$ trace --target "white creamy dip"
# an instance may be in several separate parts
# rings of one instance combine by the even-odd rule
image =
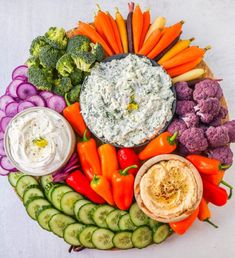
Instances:
[[[26,173],[34,175],[41,175],[50,173],[55,171],[58,169],[67,161],[74,149],[75,139],[75,135],[67,121],[62,116],[56,112],[47,108],[30,108],[18,114],[11,122],[8,127],[5,138],[5,148],[10,159],[18,169]]]
[[[85,121],[92,132],[105,141],[127,147],[131,147],[142,143],[149,139],[153,138],[166,124],[172,117],[172,106],[175,99],[174,95],[171,89],[172,84],[171,79],[160,66],[153,66],[149,59],[130,54],[125,58],[105,63],[100,63],[95,66],[88,77],[80,96],[80,101],[82,113]]]

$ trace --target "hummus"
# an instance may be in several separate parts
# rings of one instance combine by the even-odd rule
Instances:
[[[7,130],[5,138],[5,148],[8,155],[13,164],[20,170],[26,173],[34,175],[39,175],[48,174],[57,170],[67,161],[74,148],[75,140],[75,136],[70,126],[64,118],[56,112],[47,108],[30,108],[18,114],[10,123]]]

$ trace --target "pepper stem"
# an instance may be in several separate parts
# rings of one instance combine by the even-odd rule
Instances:
[[[222,180],[220,183],[224,185],[229,188],[230,192],[228,198],[229,200],[232,196],[233,190],[233,186],[227,183],[226,181]]]
[[[213,226],[214,228],[218,228],[219,227],[208,219],[205,219],[207,220],[203,220]]]
[[[170,144],[170,145],[174,145],[175,143],[175,141],[178,135],[178,131],[174,132],[174,133],[170,138],[169,136],[168,140]]]
[[[231,164],[227,165],[224,165],[220,164],[219,167],[220,170],[225,170],[231,167]]]
[[[67,106],[70,106],[71,104],[68,99],[68,93],[66,93],[64,97],[65,97],[65,101]]]
[[[100,178],[96,175],[94,175],[92,179],[92,183],[97,184],[98,183]]]
[[[84,132],[83,137],[83,142],[87,142],[89,139],[87,137],[87,128]]]
[[[128,171],[133,168],[137,168],[137,165],[133,165],[126,167],[124,170],[120,170],[120,174],[123,175],[128,175]]]

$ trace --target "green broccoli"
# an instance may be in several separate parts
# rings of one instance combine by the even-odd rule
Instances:
[[[32,56],[29,58],[28,59],[26,62],[27,66],[30,67],[32,66],[39,67],[40,64],[39,59],[39,58]]]
[[[58,60],[56,64],[56,68],[59,73],[60,74],[65,77],[70,75],[74,70],[75,66],[73,59],[72,59],[70,54],[67,53],[65,54]]]
[[[75,51],[84,51],[86,52],[90,51],[91,47],[90,46],[91,42],[90,39],[85,36],[81,35],[79,35],[69,39],[66,52],[71,53],[73,53]]]
[[[98,62],[101,62],[105,57],[105,53],[101,44],[99,43],[93,44],[95,43],[92,43],[90,44],[91,48],[91,52],[95,57]]]
[[[62,54],[60,50],[54,48],[49,45],[43,46],[40,52],[39,55],[40,64],[45,68],[50,69],[54,69],[56,66],[57,61],[58,61]]]
[[[78,84],[78,85],[75,86],[67,93],[65,95],[66,102],[70,103],[71,104],[72,104],[79,101],[81,87],[82,86]]]
[[[79,51],[77,51],[71,55],[78,69],[83,70],[81,71],[89,72],[92,65],[93,64],[94,64],[96,60],[93,54],[89,52]]]
[[[33,66],[30,66],[28,70],[28,78],[29,82],[33,84],[40,90],[46,90],[50,91],[52,89],[53,73],[49,70]]]
[[[75,70],[70,74],[70,78],[72,82],[72,83],[74,86],[82,82],[83,80],[83,71],[82,71],[79,69],[75,68]]]
[[[62,78],[55,80],[55,85],[54,83],[53,91],[57,94],[63,96],[71,90],[73,86],[72,85],[70,78],[66,77],[62,77]]]
[[[44,37],[43,36],[39,36],[35,38],[32,42],[30,47],[30,51],[29,49],[31,55],[35,57],[38,57],[42,47],[46,45],[47,44]]]
[[[46,42],[52,46],[53,47],[59,49],[66,49],[68,40],[65,30],[62,28],[51,27],[45,34],[45,38]]]

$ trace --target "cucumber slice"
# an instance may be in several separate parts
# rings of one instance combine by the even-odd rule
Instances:
[[[96,225],[103,228],[107,228],[108,226],[106,222],[106,217],[107,219],[108,214],[114,210],[114,208],[108,205],[102,205],[98,207],[93,214],[93,219]]]
[[[162,242],[169,236],[171,232],[170,231],[169,225],[165,224],[160,226],[156,229],[156,230],[153,235],[153,242],[158,244]]]
[[[29,202],[26,207],[26,210],[28,214],[32,219],[36,220],[37,216],[38,215],[40,210],[47,206],[47,207],[51,206],[49,202],[45,199],[44,198],[40,198],[36,197],[35,199],[30,199],[33,200]]]
[[[23,175],[25,176],[20,177],[18,181],[17,182],[16,187],[16,191],[18,195],[22,198],[23,198],[24,193],[27,188],[32,185],[38,185],[38,181],[33,177],[28,175]]]
[[[49,226],[51,231],[56,235],[62,238],[63,236],[64,229],[69,225],[76,222],[75,221],[73,218],[72,218],[68,216],[61,213],[60,213],[53,215],[49,221]]]
[[[8,178],[9,183],[14,187],[16,187],[17,182],[21,177],[25,175],[24,173],[20,172],[11,172],[13,173],[9,173]]]
[[[60,185],[62,186],[56,187],[54,188],[51,193],[51,198],[50,196],[52,204],[58,209],[61,210],[60,202],[62,198],[62,197],[65,193],[73,191],[69,186],[65,185]]]
[[[129,213],[124,215],[120,218],[118,225],[120,230],[134,231],[136,228],[136,227],[132,221],[130,217]]]
[[[80,221],[84,224],[89,225],[89,224],[91,225],[95,224],[94,220],[92,218],[93,214],[97,207],[98,206],[92,203],[88,203],[88,204],[83,205],[79,210],[78,214],[79,220]]]
[[[49,222],[52,216],[54,216],[56,214],[61,213],[58,210],[52,207],[48,207],[44,209],[39,212],[37,219],[38,222],[41,227],[46,230],[51,231],[49,226]]]
[[[23,196],[23,202],[25,206],[29,201],[29,200],[35,197],[42,197],[43,199],[44,195],[43,193],[42,190],[39,189],[41,188],[35,187],[30,187],[26,189]]]
[[[134,203],[131,207],[129,211],[130,216],[132,221],[137,227],[145,225],[148,225],[149,221],[149,217],[143,213],[143,211],[138,207],[137,203]]]
[[[73,216],[75,215],[73,210],[75,202],[84,198],[78,193],[73,191],[72,192],[68,192],[63,195],[61,199],[60,204],[61,209],[65,214]]]
[[[62,185],[63,184],[56,184],[52,182],[50,183],[48,183],[47,186],[46,185],[44,192],[45,190],[45,194],[48,200],[51,202],[51,195],[54,189]]]
[[[76,217],[76,218],[79,222],[79,210],[82,206],[86,204],[91,203],[91,202],[85,199],[80,199],[82,200],[78,200],[74,205],[74,213]]]
[[[152,242],[152,230],[147,226],[141,226],[134,231],[132,235],[132,242],[134,246],[134,247],[139,248],[143,248],[151,244]]]
[[[122,249],[128,249],[133,248],[132,237],[132,233],[130,232],[118,232],[120,233],[116,233],[113,239],[114,246],[117,248]]]
[[[149,225],[151,229],[155,231],[161,224],[162,226],[162,223],[158,221],[154,220],[151,218],[149,220]]]
[[[92,235],[92,242],[95,247],[102,250],[106,250],[110,249],[114,247],[113,242],[114,233],[111,231],[107,229],[100,228],[96,230],[95,230],[93,234]]]
[[[80,246],[81,244],[78,237],[79,237],[80,232],[86,227],[85,225],[78,223],[74,223],[69,225],[65,228],[63,237],[65,241],[66,242],[71,245],[76,246]]]
[[[80,232],[79,236],[79,240],[82,246],[86,247],[87,248],[93,248],[95,247],[93,243],[92,242],[92,236],[96,229],[97,230],[98,228],[94,226],[89,226],[85,228]]]
[[[52,174],[50,174],[48,175],[42,176],[40,179],[40,183],[43,188],[45,189],[48,184],[54,181],[53,180]]]
[[[118,225],[119,223],[119,219],[124,215],[128,213],[126,211],[118,210],[117,209],[108,214],[107,219],[106,217],[106,222],[109,228],[113,231],[118,231],[120,230]]]

